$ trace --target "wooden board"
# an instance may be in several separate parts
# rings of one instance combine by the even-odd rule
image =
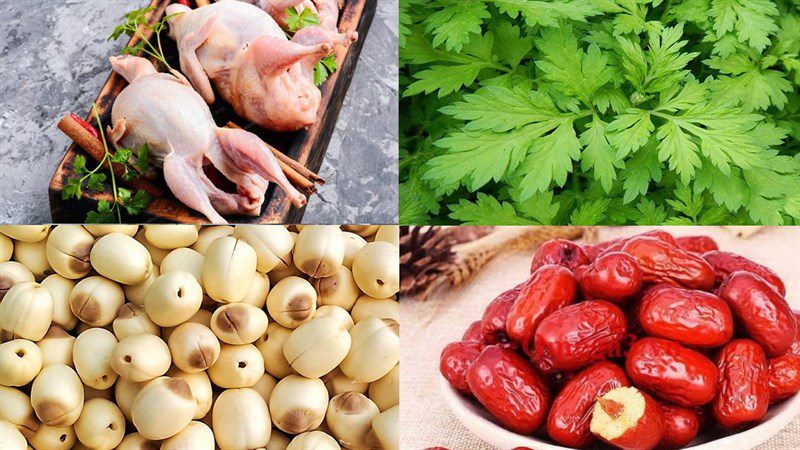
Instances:
[[[231,120],[259,136],[271,145],[316,173],[320,168],[361,51],[377,7],[377,0],[346,0],[340,15],[339,30],[356,30],[359,34],[359,40],[346,49],[337,49],[336,58],[339,69],[320,86],[322,100],[316,123],[308,129],[290,133],[279,133],[267,131],[238,117],[230,106],[220,101],[210,106],[212,114],[219,127]],[[73,142],[52,176],[49,188],[50,209],[54,223],[83,223],[88,212],[96,208],[97,201],[113,199],[110,192],[93,192],[85,189],[82,201],[62,200],[62,191],[73,174],[72,167],[77,155],[86,153]],[[228,221],[235,223],[299,223],[306,208],[295,208],[281,189],[271,182],[259,217],[245,216],[227,216]],[[205,217],[185,206],[172,196],[160,178],[156,183],[168,194],[164,197],[154,199],[145,213],[134,219],[145,222],[176,222],[189,223],[206,222]],[[96,100],[101,119],[105,125],[109,122],[113,102],[128,82],[112,71]],[[177,48],[173,40],[167,38],[161,40],[167,61],[174,67],[179,67]],[[153,0],[151,5],[155,8],[148,16],[151,24],[161,20],[167,6],[175,0]],[[139,40],[135,35],[127,45],[135,45]],[[87,116],[87,120],[94,124],[94,120]]]

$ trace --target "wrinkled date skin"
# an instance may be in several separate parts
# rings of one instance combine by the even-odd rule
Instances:
[[[785,399],[794,394],[800,391],[800,312],[792,311],[798,323],[796,334],[792,344],[787,352],[779,356],[769,359],[768,363],[770,375],[769,379],[770,397],[770,404],[775,403]]]
[[[525,284],[524,281],[513,288],[502,293],[498,296],[488,305],[484,311],[481,322],[483,338],[487,344],[494,344],[508,342],[509,338],[506,329],[506,321],[508,313],[520,292]]]
[[[558,394],[554,400],[549,414],[546,427],[548,435],[555,441],[562,445],[575,448],[585,448],[594,441],[594,437],[590,430],[591,413],[595,403],[596,398],[617,387],[631,386],[623,369],[610,361],[603,361],[587,367],[568,382]]]
[[[754,341],[747,339],[735,339],[726,345],[720,352],[717,358],[717,365],[720,373],[719,392],[712,407],[712,413],[717,423],[725,429],[734,429],[763,420],[769,405],[768,369],[766,357],[762,348]]]
[[[536,329],[532,359],[543,373],[551,373],[555,371],[568,371],[580,369],[590,364],[619,354],[621,345],[627,331],[627,323],[624,313],[614,304],[604,301],[584,301],[560,309],[547,316]]]
[[[462,341],[469,342],[475,342],[479,343],[483,342],[482,325],[481,321],[474,321],[468,328],[465,332],[462,338]]]
[[[690,347],[711,348],[722,346],[732,338],[734,330],[733,315],[727,303],[716,295],[703,291],[671,287],[651,291],[644,296],[638,307],[638,323],[648,335],[669,339]]]
[[[636,260],[643,274],[643,282],[648,283],[666,283],[683,286],[693,289],[710,290],[714,284],[714,272],[711,266],[701,257],[652,237],[641,236],[631,239],[623,246],[621,251],[630,255]]]
[[[603,251],[603,249],[597,245],[587,244],[581,244],[580,246],[584,253],[590,261],[594,261]]]
[[[651,337],[646,337],[635,342],[629,350],[626,361],[626,371],[633,384],[644,389],[665,401],[688,407],[701,406],[712,401],[717,391],[717,383],[719,378],[717,366],[702,354],[669,340]]]
[[[652,230],[632,236],[627,238],[623,238],[597,244],[597,247],[602,249],[602,254],[621,251],[625,244],[632,239],[640,237],[649,237],[654,238],[672,246],[677,246],[677,242],[673,235],[665,231],[659,230]]]
[[[703,258],[712,266],[715,274],[715,285],[718,286],[733,272],[742,271],[749,272],[759,276],[783,297],[786,293],[784,283],[776,273],[767,267],[761,265],[742,256],[733,253],[722,251],[711,251],[703,254]]]
[[[681,448],[686,446],[696,438],[700,429],[700,417],[697,410],[675,405],[661,404],[665,427],[664,434],[657,448],[661,450],[669,450]]]
[[[466,379],[466,374],[467,370],[478,357],[483,349],[481,344],[473,342],[454,342],[449,344],[443,349],[440,360],[440,372],[453,388],[465,394],[472,394]]]
[[[522,289],[508,313],[505,328],[510,339],[519,344],[525,352],[529,354],[533,336],[542,320],[553,312],[575,302],[578,290],[576,282],[570,270],[564,267],[556,265],[545,265],[536,270]]]
[[[676,242],[678,247],[686,251],[701,255],[707,252],[718,250],[718,245],[710,236],[684,236],[676,238]]]
[[[567,240],[561,239],[554,239],[541,244],[533,258],[529,272],[533,273],[543,266],[552,264],[562,266],[572,270],[583,265],[589,264],[591,261],[579,245]]]
[[[467,381],[473,395],[503,426],[512,431],[523,434],[531,434],[544,424],[550,401],[550,394],[544,382],[528,361],[512,350],[495,346],[487,346],[467,371]]]
[[[791,309],[785,299],[768,285],[764,279],[759,276],[749,272],[740,271],[732,273],[726,281],[719,288],[718,295],[728,302],[739,324],[743,326],[751,338],[761,345],[769,357],[778,356],[789,350],[797,331],[797,321]]]
[[[589,265],[581,275],[580,286],[583,296],[588,299],[601,299],[610,301],[617,304],[625,304],[641,290],[642,284],[642,273],[635,259],[627,254],[619,252],[605,253]]]

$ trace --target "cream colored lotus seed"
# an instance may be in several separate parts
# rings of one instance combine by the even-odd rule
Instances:
[[[114,385],[114,397],[117,404],[120,408],[127,420],[131,421],[131,411],[135,400],[139,392],[146,386],[148,382],[134,382],[120,377]]]
[[[47,236],[50,229],[50,225],[0,225],[0,233],[1,233],[17,241],[26,242],[30,243],[43,241]]]
[[[203,293],[202,288],[196,278],[188,272],[176,271],[161,274],[151,285],[145,297],[145,310],[152,321],[161,327],[169,327],[176,326],[188,320],[200,309]]]
[[[229,236],[233,233],[235,227],[229,226],[205,226],[198,232],[198,238],[194,244],[192,244],[191,248],[202,255],[206,253],[209,245],[215,240],[220,237]]]
[[[160,327],[151,320],[143,308],[132,303],[125,303],[118,311],[117,316],[112,323],[113,331],[118,341],[137,334],[150,334],[160,337],[161,331]]]
[[[379,448],[385,450],[399,450],[399,406],[393,406],[379,415],[373,420],[372,429],[367,435],[365,440],[368,448]]]
[[[333,437],[321,431],[310,431],[294,437],[287,447],[286,450],[341,450],[340,446]]]
[[[112,353],[118,342],[112,333],[102,328],[92,328],[83,332],[77,337],[73,347],[73,361],[77,372],[82,382],[88,386],[99,390],[103,390],[113,386],[119,375],[112,369],[111,364]]]
[[[209,296],[220,303],[236,303],[242,301],[248,292],[256,271],[257,258],[255,250],[244,241],[228,236],[215,239],[210,245],[205,255],[202,274],[205,289]]]
[[[137,395],[131,410],[132,422],[142,436],[152,440],[161,440],[174,436],[187,426],[192,419],[196,409],[196,404],[188,384],[185,380],[178,378],[160,377],[148,383]]]
[[[374,235],[379,229],[381,225],[343,225],[342,228],[346,231],[352,232],[357,234],[362,237],[368,237]]]
[[[0,263],[5,262],[10,260],[13,254],[14,246],[13,242],[10,238],[3,234],[0,234]]]
[[[372,427],[372,422],[380,413],[379,408],[368,398],[362,394],[354,392],[346,392],[335,396],[330,400],[326,415],[326,423],[333,436],[346,448],[364,448],[366,435]]]
[[[9,386],[22,386],[31,382],[40,371],[43,364],[42,353],[38,346],[29,340],[21,339],[16,339],[0,344],[0,385]]]
[[[213,395],[212,384],[209,377],[205,371],[190,373],[182,371],[176,367],[172,367],[167,373],[168,377],[180,378],[187,382],[190,388],[191,393],[196,405],[194,417],[195,420],[204,418],[211,409],[213,401]]]
[[[265,333],[268,326],[268,318],[266,313],[261,309],[246,303],[234,303],[220,306],[213,314],[211,320],[211,328],[215,335],[224,343],[236,345],[248,344],[254,342]]]
[[[251,388],[258,392],[264,400],[264,401],[268,403],[275,386],[276,386],[277,382],[276,378],[269,374],[266,373],[259,378],[259,379]]]
[[[286,450],[291,440],[288,436],[279,430],[273,428],[270,438],[269,442],[267,443],[266,450]]]
[[[265,373],[265,367],[263,357],[259,350],[253,344],[237,345],[222,344],[219,358],[208,370],[208,374],[212,382],[216,385],[223,388],[240,388],[249,387],[256,383],[260,377]]]
[[[117,283],[101,276],[90,276],[79,281],[70,292],[69,301],[71,311],[80,321],[91,326],[102,327],[111,324],[116,317],[120,307],[125,303],[124,291]]]
[[[0,263],[0,300],[2,300],[8,291],[16,284],[27,281],[32,282],[36,280],[32,272],[25,266],[15,261],[7,261]]]
[[[350,331],[352,342],[350,351],[339,367],[344,374],[356,381],[371,383],[386,375],[399,361],[399,328],[397,322],[389,319],[381,319],[374,317],[369,317],[356,324]]]
[[[51,326],[43,338],[36,343],[42,355],[42,368],[52,364],[61,364],[73,367],[73,348],[76,338],[57,326]]]
[[[282,226],[237,225],[233,232],[233,236],[246,242],[252,246],[256,252],[258,258],[257,269],[259,272],[266,273],[274,269],[282,270],[288,267],[292,257],[292,250],[294,246],[294,240],[288,230]]]
[[[53,364],[43,368],[34,380],[31,389],[31,404],[38,418],[47,425],[56,427],[73,425],[80,415],[84,404],[84,395],[83,384],[74,370],[66,365]]]
[[[213,313],[205,309],[200,309],[190,318],[184,323],[196,323],[200,324],[204,326],[210,330],[210,324],[211,318]],[[177,327],[163,327],[162,330],[162,339],[168,342],[172,334]]]
[[[198,227],[193,225],[164,224],[166,225],[144,225],[145,238],[153,245],[161,249],[169,250],[181,247],[187,247],[195,243],[198,238]]]
[[[121,233],[132,237],[135,236],[139,228],[139,225],[115,224],[106,225],[102,224],[86,224],[82,226],[93,235],[98,238],[111,233]]]
[[[55,227],[46,240],[46,257],[49,264],[57,274],[69,279],[77,279],[86,275],[92,268],[90,261],[90,252],[95,241],[95,237],[80,225],[60,225]]]
[[[395,225],[381,225],[377,232],[376,232],[374,241],[380,241],[387,242],[399,248],[399,226]]]
[[[121,442],[116,448],[115,450],[159,450],[160,447],[158,442],[146,439],[138,433],[130,433],[125,436]]]
[[[342,264],[344,257],[344,240],[341,229],[337,226],[327,225],[304,227],[298,236],[293,255],[295,266],[304,273],[314,278],[332,276]]]
[[[227,389],[220,394],[215,403],[212,419],[214,434],[221,450],[231,450],[264,448],[269,440],[271,432],[270,415],[267,405],[262,398],[255,390],[247,388],[240,389]]]
[[[153,269],[147,279],[143,282],[137,285],[132,286],[128,285],[122,285],[125,297],[129,302],[141,307],[144,307],[144,305],[146,294],[150,287],[160,275],[160,270],[158,266],[153,266]]]
[[[295,328],[313,317],[316,307],[317,295],[312,285],[305,279],[294,276],[290,276],[279,281],[268,294],[266,305],[270,316],[283,326],[287,328]]]
[[[327,374],[322,378],[328,391],[330,397],[347,392],[355,392],[363,394],[367,392],[369,385],[368,383],[356,382],[344,375],[338,367]]]
[[[343,265],[337,269],[335,274],[331,276],[322,278],[314,279],[312,284],[317,293],[317,302],[319,306],[328,305],[339,306],[349,311],[353,306],[357,299],[361,295],[361,291],[356,283],[351,271]]]
[[[26,439],[19,430],[10,423],[4,420],[0,420],[0,448],[11,450],[25,450],[28,448]]]
[[[386,242],[373,242],[368,244],[354,257],[352,270],[355,280],[359,287],[365,294],[377,298],[387,298],[396,294],[399,290],[399,252],[398,247]]]
[[[352,270],[352,262],[355,256],[367,243],[365,239],[357,234],[350,232],[343,232],[343,236],[345,248],[344,258],[342,265]]]
[[[74,425],[74,431],[79,441],[92,449],[105,450],[111,450],[119,445],[125,434],[125,419],[119,407],[112,402],[101,398],[95,398],[85,402],[81,415]]]
[[[381,411],[385,411],[391,407],[399,404],[400,379],[400,367],[398,363],[388,374],[369,385],[369,397],[378,407]]]
[[[71,330],[77,325],[78,319],[71,310],[69,302],[69,297],[76,282],[57,274],[53,274],[45,278],[40,284],[50,292],[53,298],[54,304],[52,323],[60,326],[66,330]]]
[[[323,422],[328,402],[328,394],[323,381],[317,378],[313,379],[306,378],[299,375],[290,375],[278,382],[272,393],[269,404],[269,408],[274,425],[281,430],[290,434],[298,434],[318,428]]]
[[[0,304],[0,336],[4,340],[20,338],[36,341],[42,339],[51,325],[54,306],[54,301],[50,292],[39,284],[31,281],[26,281],[16,284],[8,291]]]
[[[292,332],[283,347],[284,355],[292,368],[298,373],[308,378],[320,378],[338,366],[347,355],[351,345],[351,338],[346,328],[339,319],[333,316],[322,316],[314,319],[301,325]]]
[[[214,434],[210,428],[202,422],[192,421],[180,432],[172,437],[161,442],[160,450],[214,450],[215,446]]]
[[[90,252],[90,261],[92,266],[100,275],[122,284],[129,285],[136,285],[142,283],[148,278],[153,266],[152,257],[145,247],[133,238],[127,235],[119,233],[112,233],[99,238],[95,243]]]
[[[285,357],[283,351],[283,346],[293,330],[284,327],[277,323],[270,323],[264,336],[257,340],[256,345],[262,355],[264,362],[266,371],[277,378],[284,378],[294,372]]]
[[[167,273],[173,271],[183,271],[192,274],[202,286],[202,270],[204,259],[203,255],[189,248],[176,248],[164,257],[159,267],[161,273]]]
[[[206,370],[216,362],[220,354],[220,342],[211,329],[201,324],[192,322],[187,322],[178,326],[170,335],[168,339],[168,344],[174,364],[183,371],[192,373]]]
[[[351,315],[355,323],[357,323],[366,318],[371,317],[377,317],[383,319],[391,319],[399,322],[400,318],[400,312],[399,303],[393,298],[378,299],[364,295],[359,298],[351,311]]]
[[[39,418],[35,414],[30,397],[19,389],[0,385],[0,416],[0,420],[6,421],[20,431],[26,438],[32,436],[38,429],[41,426]]]
[[[241,303],[249,304],[261,309],[265,307],[267,298],[270,288],[270,281],[267,275],[258,272],[254,275],[249,291]]]
[[[14,249],[13,259],[27,267],[33,274],[36,280],[41,280],[54,272],[47,259],[46,250],[46,241],[34,242],[36,243],[17,242]]]
[[[147,251],[150,255],[154,265],[160,265],[162,262],[164,257],[170,252],[169,250],[161,249],[153,245],[146,239],[144,229],[139,230],[134,237],[135,240],[144,246]]]
[[[54,427],[43,424],[41,424],[35,434],[27,439],[30,446],[38,450],[67,450],[72,449],[77,439],[73,426]]]
[[[130,336],[122,340],[115,346],[111,356],[111,368],[122,377],[135,382],[148,381],[166,373],[170,366],[171,362],[170,352],[166,343],[157,336],[147,333]]]
[[[328,316],[336,318],[346,330],[350,330],[354,324],[353,320],[349,313],[346,310],[339,306],[327,305],[328,306],[323,306],[317,309],[315,313],[314,318],[324,317]]]

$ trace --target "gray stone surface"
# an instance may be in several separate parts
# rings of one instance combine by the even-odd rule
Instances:
[[[56,127],[57,119],[67,112],[86,112],[109,73],[108,56],[119,52],[125,39],[110,42],[105,39],[127,11],[147,4],[148,0],[0,0],[0,148],[0,223],[41,223],[51,221],[47,192],[49,181],[67,146],[68,140]],[[379,0],[378,11],[364,45],[358,65],[320,172],[327,182],[309,202],[303,221],[308,223],[397,223],[398,187],[397,56],[398,13],[397,0]]]

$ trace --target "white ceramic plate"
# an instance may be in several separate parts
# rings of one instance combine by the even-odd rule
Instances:
[[[458,419],[474,434],[487,443],[501,450],[509,450],[520,446],[538,450],[571,450],[567,448],[556,445],[544,436],[525,436],[504,429],[493,421],[490,414],[476,401],[460,394],[448,384],[446,380],[440,377],[440,386],[446,402]],[[699,436],[688,448],[695,450],[749,450],[764,442],[784,428],[800,413],[800,392],[789,399],[771,407],[764,421],[755,427],[733,434],[707,434]]]

